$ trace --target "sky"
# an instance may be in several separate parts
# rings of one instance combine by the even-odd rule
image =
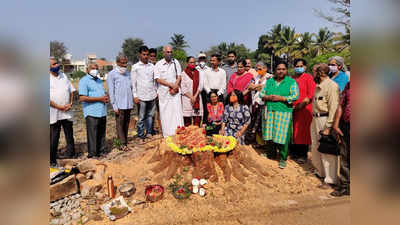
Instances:
[[[167,44],[174,33],[182,33],[190,46],[186,50],[189,55],[197,55],[200,51],[204,51],[213,45],[217,45],[222,42],[243,44],[252,50],[256,50],[259,36],[268,32],[275,25],[279,23],[295,27],[297,32],[316,32],[323,27],[327,27],[333,31],[344,31],[341,27],[334,25],[315,15],[312,9],[320,9],[328,13],[334,5],[325,0],[305,0],[301,1],[293,0],[200,0],[196,1],[184,0],[166,0],[140,1],[132,0],[98,1],[86,0],[53,1],[44,0],[40,1],[7,1],[3,3],[3,11],[0,15],[0,20],[4,22],[0,26],[1,34],[10,37],[18,37],[18,41],[23,43],[34,51],[39,51],[44,55],[49,53],[49,41],[54,40],[63,41],[74,59],[82,59],[89,53],[94,53],[99,57],[114,60],[115,56],[121,51],[123,40],[130,37],[143,39],[146,45],[150,47],[155,47]]]

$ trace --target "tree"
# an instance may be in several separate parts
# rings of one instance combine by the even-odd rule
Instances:
[[[334,12],[339,15],[334,16],[330,15],[329,15],[317,9],[314,9],[314,11],[319,17],[323,18],[328,21],[345,27],[345,28],[350,30],[351,26],[350,21],[351,12],[350,14],[350,0],[327,0],[332,3],[336,5],[336,7],[330,10]]]
[[[125,39],[122,45],[122,52],[127,56],[128,60],[131,64],[133,64],[139,61],[138,50],[139,52],[139,47],[143,46],[144,44],[143,40],[139,38],[129,38]]]
[[[78,70],[76,71],[75,71],[71,74],[71,78],[75,80],[75,79],[79,79],[83,77],[83,75],[84,77],[86,73],[82,71]]]
[[[176,34],[175,32],[171,38],[172,41],[169,43],[173,48],[173,50],[184,50],[184,48],[190,47],[184,39],[184,35],[182,34]]]
[[[100,60],[107,61],[105,57],[101,57]]]
[[[326,53],[332,49],[333,47],[333,39],[334,33],[333,33],[326,28],[321,28],[318,33],[316,37],[315,47],[317,48],[317,55],[321,55]]]
[[[281,31],[281,36],[280,41],[275,50],[275,55],[279,57],[285,56],[287,60],[287,62],[291,65],[292,62],[295,57],[299,56],[300,53],[298,49],[298,39],[301,35],[296,33],[295,28],[292,28],[288,26],[284,26]]]
[[[333,40],[334,40],[335,49],[340,52],[346,50],[350,51],[350,30],[346,28],[346,33],[344,34],[340,32],[334,34]]]
[[[250,58],[251,54],[250,53],[250,49],[249,49],[243,44],[241,44],[237,45],[237,44],[233,42],[229,44],[225,43],[227,42],[223,42],[218,45],[214,46],[211,46],[209,50],[207,51],[207,55],[218,54],[220,54],[223,60],[224,58],[224,61],[227,57],[229,51],[235,51],[237,55],[237,60],[241,60],[246,58]]]
[[[297,48],[300,54],[295,57],[304,57],[308,55],[312,55],[315,51],[313,50],[315,49],[314,46],[315,41],[314,41],[313,37],[315,37],[315,34],[307,32],[306,32],[300,36]]]
[[[175,50],[173,53],[173,57],[179,61],[181,65],[184,65],[186,64],[186,61],[187,55],[185,51],[181,49],[177,49],[179,50]],[[183,67],[185,66],[181,66]]]
[[[50,57],[53,57],[61,62],[66,54],[68,49],[67,48],[64,44],[63,42],[57,41],[55,40],[50,42]]]

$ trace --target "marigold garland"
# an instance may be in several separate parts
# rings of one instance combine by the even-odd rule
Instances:
[[[229,146],[223,147],[214,146],[210,145],[210,144],[200,148],[196,148],[190,149],[186,147],[182,148],[178,146],[173,142],[171,137],[167,137],[166,141],[167,145],[171,148],[171,150],[177,153],[184,155],[191,154],[195,152],[214,151],[212,152],[224,153],[228,152],[234,149],[237,143],[237,139],[231,136],[213,135],[213,139],[221,139],[225,141],[225,143]]]

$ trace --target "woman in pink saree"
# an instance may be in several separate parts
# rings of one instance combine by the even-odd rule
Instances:
[[[244,60],[237,63],[237,72],[233,73],[228,83],[227,92],[228,95],[234,89],[241,91],[244,97],[244,104],[248,106],[250,106],[252,101],[251,98],[251,92],[249,89],[251,85],[254,81],[254,75],[250,73],[245,71],[246,61]]]

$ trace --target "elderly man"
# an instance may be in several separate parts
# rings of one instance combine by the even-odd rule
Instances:
[[[121,150],[126,151],[131,150],[127,147],[128,141],[128,131],[130,120],[130,114],[133,107],[133,102],[132,85],[130,73],[127,69],[127,62],[128,60],[126,56],[120,53],[116,58],[117,67],[110,71],[107,79],[107,83],[110,100],[112,106],[115,114],[116,122],[116,128],[118,139],[122,142]]]
[[[164,137],[170,136],[175,134],[176,128],[179,126],[183,126],[183,116],[181,98],[180,90],[179,88],[181,80],[181,75],[182,70],[179,61],[173,58],[173,52],[172,47],[167,45],[163,49],[163,54],[164,58],[156,63],[154,70],[154,77],[156,81],[159,85],[157,90],[159,98],[160,116],[163,134]]]
[[[342,57],[338,56],[335,56],[328,59],[329,67],[330,71],[329,75],[332,80],[337,83],[341,92],[343,91],[345,87],[349,80],[349,78],[347,74],[346,75],[347,69],[347,68],[345,64],[344,65],[344,60]]]
[[[56,59],[50,59],[50,164],[54,167],[57,163],[56,161],[58,148],[61,126],[63,127],[67,145],[67,154],[66,156],[70,158],[74,156],[75,154],[73,131],[73,114],[71,110],[73,101],[73,94],[76,90],[75,89],[68,78],[64,73],[60,72],[60,66]]]
[[[89,64],[87,68],[87,73],[79,82],[79,89],[80,101],[82,102],[83,110],[84,117],[86,121],[87,136],[88,152],[88,158],[99,157],[102,152],[103,154],[106,150],[106,121],[107,109],[106,104],[110,101],[105,91],[103,83],[98,77],[98,64]]]
[[[337,84],[332,80],[328,76],[330,70],[328,64],[321,64],[317,67],[314,79],[316,83],[314,97],[312,104],[313,119],[311,125],[311,135],[312,143],[311,147],[312,155],[312,163],[316,169],[317,175],[325,179],[319,187],[326,190],[337,183],[337,167],[338,159],[337,155],[329,153],[321,153],[320,144],[321,134],[326,136],[330,134],[333,126],[335,114],[339,103],[339,89]]]
[[[150,137],[153,133],[152,129],[153,127],[153,118],[155,110],[155,100],[157,96],[155,83],[154,78],[154,65],[149,62],[148,58],[149,54],[149,50],[147,46],[141,46],[139,49],[139,53],[140,61],[132,66],[131,74],[132,78],[133,94],[135,103],[139,105],[139,117],[137,126],[138,128],[138,136],[140,139],[140,143],[143,144],[146,136]]]

